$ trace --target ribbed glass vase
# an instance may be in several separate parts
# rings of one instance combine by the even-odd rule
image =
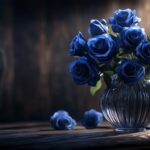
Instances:
[[[101,98],[101,108],[104,115],[107,120],[115,127],[117,131],[140,131],[145,130],[145,129],[150,122],[150,83],[147,79],[146,81],[145,79],[133,84],[129,85],[126,84],[121,81],[116,77],[113,77],[111,85],[105,91],[102,97]]]

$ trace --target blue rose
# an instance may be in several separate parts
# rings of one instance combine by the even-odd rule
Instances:
[[[90,21],[90,23],[88,31],[91,36],[95,36],[103,34],[108,32],[108,28],[107,23],[105,19],[102,19],[99,21],[95,19],[94,19]]]
[[[88,52],[91,57],[98,63],[99,63],[99,64],[108,62],[112,60],[112,59],[116,54],[118,50],[117,42],[113,40],[111,36],[107,34],[104,34],[97,36],[89,39],[87,43],[89,48],[89,51]]]
[[[141,19],[136,16],[136,11],[134,10],[129,9],[125,9],[123,10],[119,9],[115,11],[113,16],[108,19],[108,22],[111,26],[113,31],[116,32],[120,32],[122,31],[124,27],[129,27],[139,24],[137,23],[141,21]]]
[[[76,121],[70,116],[69,115],[66,111],[61,110],[56,112],[51,116],[51,117],[50,119],[52,127],[57,130],[68,130],[73,129],[76,125]]]
[[[96,66],[90,62],[89,63],[89,59],[87,59],[87,58],[83,56],[84,57],[81,57],[72,62],[69,67],[70,72],[72,75],[75,82],[80,85],[82,84],[86,84],[86,83],[92,86],[95,86],[97,82],[100,78],[99,72]]]
[[[146,65],[150,65],[150,42],[144,41],[143,43],[142,41],[140,45],[139,43],[139,45],[136,49],[136,54],[139,59],[142,63]]]
[[[133,60],[126,59],[122,60],[118,66],[117,66],[115,70],[118,75],[124,82],[124,83],[131,84],[129,83],[134,83],[144,78],[145,74],[145,68],[141,65],[136,62],[136,60]]]
[[[122,43],[122,47],[123,46],[129,49],[135,49],[142,41],[146,39],[146,33],[145,33],[143,28],[141,28],[138,26],[132,26],[134,27],[127,28],[122,31],[120,35]]]
[[[103,117],[102,113],[95,111],[97,110],[92,109],[90,110],[85,112],[81,121],[82,125],[86,127],[87,128],[96,128],[98,125],[99,124],[103,122]]]
[[[86,54],[87,52],[87,42],[84,37],[82,33],[80,31],[73,39],[70,45],[70,50],[69,55],[72,56],[81,56]]]

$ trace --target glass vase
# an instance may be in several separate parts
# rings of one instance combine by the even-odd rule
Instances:
[[[150,83],[148,80],[144,79],[133,84],[126,84],[123,82],[119,80],[117,76],[113,76],[110,86],[106,89],[101,98],[101,108],[105,118],[116,128],[116,131],[144,131],[150,122]]]

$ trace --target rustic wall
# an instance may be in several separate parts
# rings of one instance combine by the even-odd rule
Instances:
[[[143,25],[148,29],[149,22],[148,21],[148,14],[150,11],[150,1],[146,0],[137,1],[135,0],[107,0],[103,1],[95,0],[90,1],[76,0],[57,0],[53,1],[39,0],[0,0],[0,48],[2,48],[5,53],[7,67],[4,74],[2,94],[0,100],[0,121],[38,120],[47,120],[50,114],[58,109],[67,109],[75,118],[79,119],[82,114],[86,109],[93,108],[99,109],[99,100],[100,92],[93,97],[90,95],[88,86],[76,86],[68,72],[68,64],[73,59],[66,56],[69,48],[69,44],[72,38],[79,30],[83,32],[87,38],[87,28],[90,19],[103,17],[108,18],[116,8],[126,8],[128,7],[137,9],[138,13],[142,16],[144,24]]]

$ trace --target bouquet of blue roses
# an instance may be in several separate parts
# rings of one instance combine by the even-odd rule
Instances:
[[[113,75],[117,75],[119,79],[125,83],[125,84],[130,85],[134,84],[145,78],[149,78],[150,70],[150,41],[143,28],[142,28],[137,24],[142,20],[136,16],[136,10],[126,9],[123,10],[119,9],[114,12],[114,13],[108,20],[102,19],[101,20],[93,19],[90,22],[88,30],[89,35],[89,39],[85,39],[82,33],[80,32],[74,37],[70,45],[70,49],[69,56],[76,56],[74,61],[70,64],[69,69],[75,82],[80,85],[87,84],[91,86],[91,93],[94,94],[98,90],[99,90],[104,80],[107,86],[111,85],[111,80]]]

